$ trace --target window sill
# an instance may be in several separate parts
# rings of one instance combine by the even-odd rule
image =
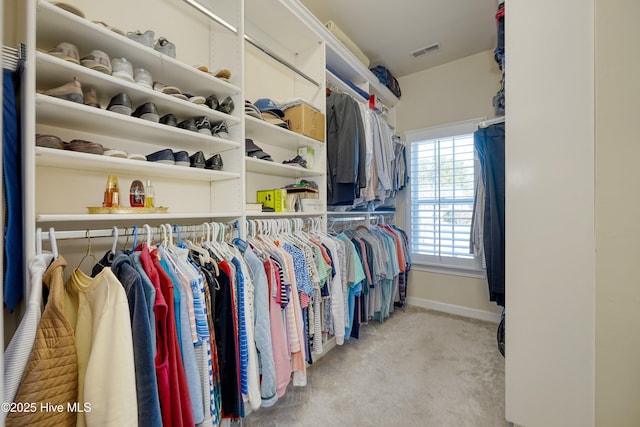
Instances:
[[[427,272],[434,273],[467,277],[472,278],[482,279],[486,278],[486,274],[485,270],[481,269],[475,269],[463,268],[454,266],[450,266],[436,265],[414,262],[411,267],[411,270],[423,271]]]

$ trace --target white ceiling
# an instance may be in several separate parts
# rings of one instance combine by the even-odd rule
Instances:
[[[497,37],[497,27],[494,19],[499,0],[298,0],[323,23],[332,20],[360,48],[371,61],[370,67],[384,64],[397,78],[436,66],[483,51],[495,48]],[[440,50],[415,59],[409,53],[437,42],[440,42]]]

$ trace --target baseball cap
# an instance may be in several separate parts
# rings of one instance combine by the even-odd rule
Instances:
[[[262,112],[268,111],[277,114],[281,119],[285,115],[283,111],[279,108],[275,102],[270,99],[264,98],[256,101],[254,105]]]

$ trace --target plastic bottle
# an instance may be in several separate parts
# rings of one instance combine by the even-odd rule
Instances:
[[[120,207],[120,199],[118,179],[115,175],[109,175],[107,181],[106,187],[104,195],[103,207],[115,208]]]
[[[131,207],[145,207],[145,189],[143,183],[139,180],[135,180],[131,183],[130,190],[129,199]]]
[[[154,189],[152,184],[150,180],[147,180],[147,182],[144,190],[145,194],[144,199],[144,207],[154,207]]]

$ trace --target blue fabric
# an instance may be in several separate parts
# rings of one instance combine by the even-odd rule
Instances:
[[[161,259],[160,263],[172,282],[174,287],[174,293],[179,293],[179,299],[175,301],[176,313],[180,309],[176,327],[179,322],[182,333],[179,337],[179,345],[181,352],[183,365],[187,382],[191,404],[194,422],[198,424],[204,421],[204,411],[202,391],[200,383],[200,376],[196,358],[195,351],[191,337],[189,316],[187,306],[187,299],[186,292],[183,285],[176,276],[173,269],[165,259]]]
[[[138,273],[141,279],[149,316],[148,316],[150,325],[153,353],[154,359],[157,351],[156,323],[155,314],[153,310],[155,305],[156,295],[155,288],[143,268],[140,259],[141,252],[135,252],[129,255],[133,265]]]
[[[127,255],[120,253],[115,258],[111,269],[124,288],[128,301],[133,342],[138,412],[138,425],[153,426],[162,426],[162,419],[157,384],[151,335],[147,306],[141,279]]]
[[[346,84],[365,99],[365,100],[369,101],[369,94],[357,86],[352,82],[344,77],[340,74],[332,67],[328,64],[326,66],[327,70],[328,70]]]
[[[277,392],[277,382],[271,335],[269,307],[269,292],[268,281],[263,264],[254,252],[248,247],[244,253],[244,258],[249,270],[250,275],[254,285],[255,334],[255,342],[257,350],[261,376],[261,387],[262,407],[268,407],[273,406],[278,399]]]
[[[294,267],[294,276],[295,274],[297,288],[309,296],[313,295],[313,285],[309,278],[309,270],[304,252],[292,245],[285,243],[282,248],[292,255]]]
[[[21,181],[22,169],[21,147],[19,132],[19,121],[13,80],[14,76],[11,71],[3,69],[3,178],[4,190],[6,199],[5,214],[6,221],[5,225],[4,262],[5,269],[4,280],[4,301],[8,308],[14,310],[24,295],[24,241],[22,198],[21,200],[22,188]]]
[[[244,276],[241,269],[240,261],[234,257],[231,262],[235,266],[237,283],[238,319],[238,336],[240,360],[240,378],[241,392],[246,395],[248,394],[248,362],[249,354],[246,327],[244,285]]]

